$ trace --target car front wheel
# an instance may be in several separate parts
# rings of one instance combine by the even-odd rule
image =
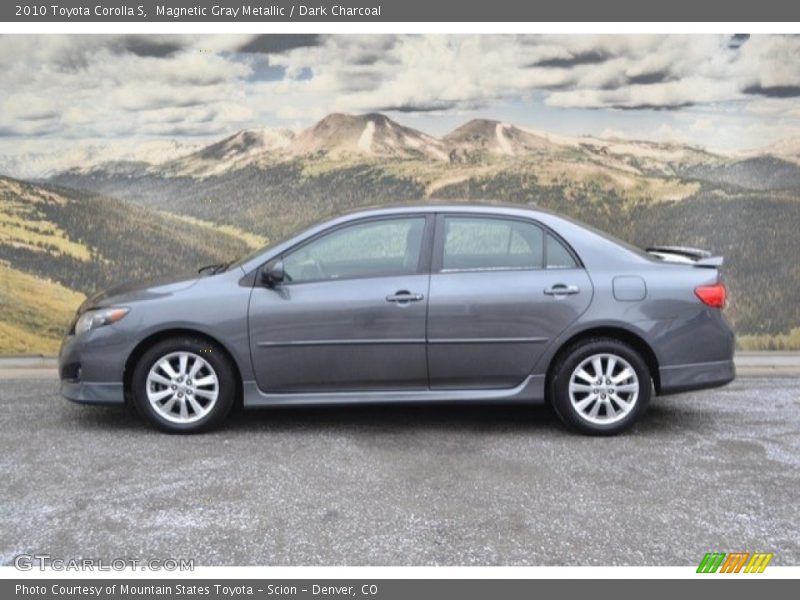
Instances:
[[[236,392],[235,373],[228,358],[219,347],[204,340],[188,337],[167,339],[156,344],[145,352],[137,363],[132,376],[133,398],[139,412],[162,430],[177,433],[192,433],[210,430],[221,425],[234,403]]]
[[[645,412],[650,400],[652,391],[651,375],[646,363],[639,354],[627,344],[611,338],[601,338],[584,341],[570,348],[555,367],[551,387],[551,402],[557,414],[567,425],[584,433],[594,435],[615,435],[631,427]]]

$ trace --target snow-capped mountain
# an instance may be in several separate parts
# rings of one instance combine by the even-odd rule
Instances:
[[[451,160],[480,153],[487,153],[498,156],[515,157],[548,152],[552,153],[561,150],[560,145],[540,135],[508,123],[485,119],[473,119],[442,138],[450,152]]]
[[[425,158],[444,161],[448,159],[442,141],[424,133],[397,123],[382,114],[348,115],[338,113],[329,115],[310,128],[300,133],[289,150],[294,156],[321,154],[336,158],[352,155],[407,158]]]
[[[286,129],[258,129],[254,130],[242,130],[231,136],[202,148],[197,151],[174,160],[163,163],[154,162],[157,166],[153,169],[163,176],[182,176],[205,177],[232,171],[257,162],[264,159],[265,155],[283,152],[290,146],[295,137],[294,131]]]
[[[5,156],[0,155],[0,173],[31,179],[50,178],[60,173],[118,179],[141,176],[164,178],[187,177],[202,179],[236,172],[246,167],[265,168],[284,161],[403,160],[427,162],[433,165],[494,163],[550,159],[572,163],[589,162],[632,175],[674,177],[690,171],[715,168],[734,159],[690,145],[627,139],[620,137],[567,136],[488,119],[473,119],[440,138],[400,124],[379,113],[352,115],[335,113],[300,132],[284,129],[248,129],[214,142],[187,143],[170,140],[121,141],[114,144],[77,145],[61,151]],[[800,138],[775,144],[747,156],[770,155],[800,165]]]

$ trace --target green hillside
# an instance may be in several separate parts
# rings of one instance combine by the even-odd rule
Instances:
[[[50,186],[35,185],[0,176],[0,307],[0,353],[35,352],[53,353],[73,312],[84,296],[119,282],[178,272],[242,255],[262,239],[199,221],[181,218],[94,194]]]
[[[66,186],[96,191],[149,207],[158,207],[176,214],[186,214],[213,222],[229,224],[271,238],[278,238],[295,229],[298,224],[329,214],[367,205],[413,201],[433,197],[487,198],[523,202],[563,199],[565,204],[588,201],[659,201],[685,198],[699,190],[700,184],[671,177],[657,177],[606,166],[579,156],[574,160],[506,160],[475,164],[448,163],[416,159],[333,159],[320,155],[259,166],[250,166],[216,176],[203,178],[181,177],[160,177],[149,172],[131,178],[100,172],[85,174],[69,172],[57,176],[54,181]]]
[[[772,156],[760,156],[713,166],[699,166],[686,169],[685,176],[723,185],[729,185],[754,190],[788,190],[800,188],[800,165]]]
[[[59,342],[70,322],[78,305],[84,300],[84,296],[57,283],[39,278],[12,268],[6,262],[0,262],[0,305],[2,309],[0,320],[0,353],[23,354],[53,354],[57,352]]]

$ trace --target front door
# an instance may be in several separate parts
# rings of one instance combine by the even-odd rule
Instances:
[[[530,372],[549,341],[558,335],[587,308],[592,296],[592,283],[570,250],[553,234],[534,222],[521,219],[464,215],[440,215],[438,219],[430,288],[428,328],[430,389],[487,388],[505,388],[519,385]]]
[[[268,392],[313,392],[424,389],[428,386],[425,337],[429,276],[429,253],[425,247],[433,221],[423,215],[405,215],[360,221],[333,229],[288,252],[283,256],[285,281],[272,287],[256,286],[253,290],[249,308],[251,352],[259,389]]]

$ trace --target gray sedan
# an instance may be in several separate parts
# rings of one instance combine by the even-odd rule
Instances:
[[[230,264],[214,265],[184,277],[121,286],[88,299],[79,310],[60,351],[61,390],[66,399],[87,404],[134,404],[140,413],[166,432],[199,432],[219,426],[236,402],[247,408],[289,405],[425,402],[548,402],[567,425],[583,433],[606,435],[626,430],[644,413],[652,396],[723,385],[734,379],[734,335],[722,314],[726,293],[718,272],[723,260],[692,248],[662,247],[643,252],[566,217],[524,207],[432,204],[367,210],[336,218]]]

